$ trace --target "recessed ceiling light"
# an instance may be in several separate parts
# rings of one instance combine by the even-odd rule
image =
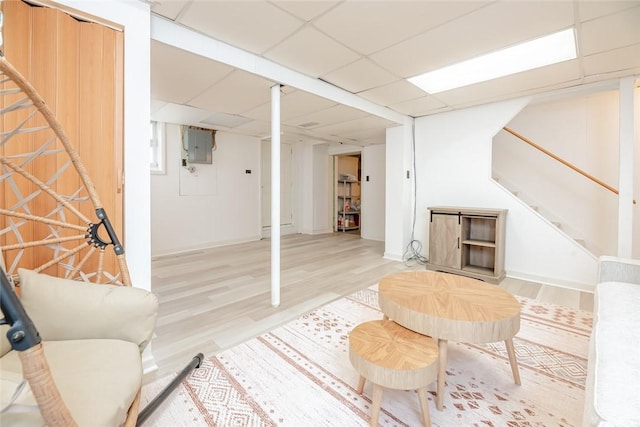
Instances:
[[[432,94],[529,70],[557,63],[576,58],[575,34],[572,28],[464,61],[419,75],[407,80],[428,93]]]

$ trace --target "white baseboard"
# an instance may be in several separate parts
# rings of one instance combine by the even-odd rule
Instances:
[[[383,257],[383,258],[395,261],[403,261],[403,255],[401,254],[395,254],[387,252],[384,252]]]
[[[281,226],[280,233],[281,236],[284,235],[298,234],[297,228],[293,225],[283,225],[285,226]],[[271,236],[271,227],[263,227],[262,230],[262,238],[270,238]]]
[[[510,278],[532,282],[564,288],[585,292],[593,293],[595,289],[595,284],[582,283],[569,281],[561,279],[539,276],[521,272],[507,271],[506,276]]]
[[[334,232],[333,228],[327,228],[323,229],[320,229],[314,230],[307,234],[316,235],[325,234],[329,234]]]
[[[222,241],[210,242],[198,245],[190,246],[191,247],[177,248],[176,250],[157,253],[152,253],[151,259],[155,260],[171,256],[182,255],[218,247],[222,247],[236,244],[252,242],[260,240],[260,236],[256,235],[241,239],[235,239]]]

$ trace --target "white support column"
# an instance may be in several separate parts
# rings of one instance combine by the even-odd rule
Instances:
[[[405,249],[410,241],[411,236],[414,200],[413,188],[415,177],[413,166],[413,119],[407,119],[402,126],[387,129],[385,179],[386,183],[385,198],[385,258],[401,261]]]
[[[619,133],[619,187],[618,210],[618,240],[617,255],[621,257],[632,258],[633,226],[633,187],[634,165],[635,108],[634,95],[635,77],[627,77],[620,80],[619,95],[619,108],[620,112]]]
[[[280,152],[280,85],[277,84],[271,87],[271,303],[274,308],[280,305],[280,197],[280,192],[281,188],[280,181],[280,171],[281,167],[280,162],[281,157]]]

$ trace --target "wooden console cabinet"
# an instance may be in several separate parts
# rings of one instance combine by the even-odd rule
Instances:
[[[479,208],[447,207],[429,207],[429,259],[427,265],[427,269],[459,274],[497,284],[504,278],[504,251],[506,216],[507,210]]]

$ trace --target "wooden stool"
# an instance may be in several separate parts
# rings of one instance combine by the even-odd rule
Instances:
[[[401,390],[417,390],[425,426],[431,425],[426,392],[426,386],[436,379],[437,373],[438,346],[432,338],[407,329],[390,320],[375,320],[360,324],[352,330],[349,336],[349,358],[354,368],[360,373],[360,377],[357,391],[362,395],[365,379],[373,382],[373,391],[371,415],[371,426],[377,426],[379,417],[382,393],[382,387]]]

